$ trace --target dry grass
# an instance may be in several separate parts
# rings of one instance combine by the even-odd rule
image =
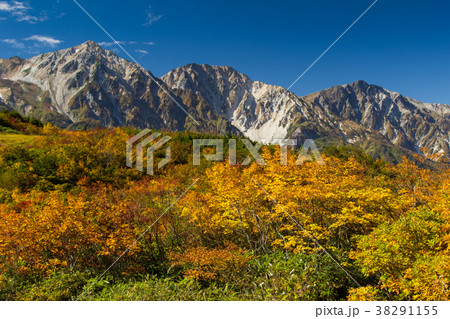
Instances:
[[[17,134],[5,133],[7,134],[0,133],[0,147],[9,146],[18,146],[25,145],[29,143],[38,136],[32,135]]]

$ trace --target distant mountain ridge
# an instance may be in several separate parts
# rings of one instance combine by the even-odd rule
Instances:
[[[376,155],[376,149],[395,146],[413,151],[423,147],[430,151],[449,154],[450,105],[424,103],[361,81],[341,86],[337,86],[302,97],[297,96],[281,87],[270,85],[255,81],[229,67],[190,64],[171,71],[161,79],[172,88],[177,89],[190,90],[197,92],[227,118],[245,135],[255,140],[270,140],[287,137],[301,139],[310,138],[328,140],[324,143],[344,143],[357,144],[366,148],[373,147]]]
[[[140,66],[119,57],[111,51],[104,49],[91,40],[75,47],[44,54],[25,60],[16,57],[6,60],[0,60],[0,94],[6,104],[22,113],[55,123],[60,126],[73,128],[103,126],[109,127],[118,126],[133,126],[141,128],[147,127],[170,130],[195,130],[197,125],[167,94],[170,90],[160,79],[152,75],[150,71],[144,72]],[[208,131],[236,131],[225,119],[217,117],[208,104],[198,95],[186,91],[172,90],[172,96],[193,118],[202,123],[201,130]]]
[[[76,47],[44,54],[25,60],[16,57],[9,59],[0,59],[0,106],[16,110],[24,114],[68,128],[128,126],[169,130],[185,130],[224,134],[242,134],[255,141],[271,142],[277,139],[292,138],[298,139],[313,138],[323,146],[330,144],[353,144],[363,147],[373,155],[386,154],[392,160],[398,160],[402,154],[417,151],[421,146],[432,152],[440,152],[450,156],[450,105],[424,103],[361,81],[341,86],[337,86],[302,97],[297,96],[284,88],[255,81],[230,67],[191,64],[180,67],[159,78],[143,71],[140,66],[121,58],[93,42],[89,41]],[[200,124],[198,125],[181,109],[184,108]],[[175,99],[177,104],[168,96],[167,91]]]

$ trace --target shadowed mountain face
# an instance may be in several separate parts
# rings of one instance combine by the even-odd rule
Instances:
[[[443,152],[449,156],[450,105],[423,103],[403,96],[398,93],[388,91],[378,86],[368,84],[362,81],[358,81],[348,85],[334,87],[308,96],[304,98],[309,103],[324,109],[326,113],[336,117],[336,125],[348,141],[357,141],[364,142],[365,134],[360,135],[357,130],[350,129],[356,123],[367,130],[381,134],[385,138],[391,143],[397,146],[414,151],[421,147],[433,152]]]
[[[120,58],[111,51],[105,50],[91,40],[76,47],[36,56],[28,60],[14,58],[7,60],[0,60],[0,92],[3,102],[22,113],[55,123],[60,126],[73,128],[107,126],[133,126],[141,128],[145,127],[169,130],[186,130],[210,132],[219,132],[236,131],[225,118],[220,118],[198,94],[180,90],[171,90],[159,79],[137,65]],[[186,116],[184,109],[193,117]],[[201,125],[195,125],[193,118]]]
[[[213,108],[217,112],[230,120],[232,124],[247,136],[255,140],[269,141],[279,138],[315,139],[324,145],[334,143],[342,144],[347,143],[359,145],[368,150],[374,155],[389,155],[391,160],[398,160],[404,150],[417,151],[421,146],[432,152],[442,152],[449,156],[450,105],[422,103],[360,80],[344,86],[337,86],[303,97],[298,97],[281,87],[269,85],[255,81],[229,67],[222,67],[190,64],[171,71],[161,79],[172,88],[195,91],[200,94]]]
[[[442,152],[449,157],[450,105],[423,103],[362,81],[330,88],[304,97],[299,97],[281,87],[254,81],[230,67],[190,64],[171,71],[160,79],[135,64],[120,58],[112,52],[101,48],[91,40],[76,47],[45,54],[25,60],[16,57],[0,61],[0,106],[17,110],[23,114],[70,128],[128,126],[179,131],[185,130],[223,134],[228,133],[243,134],[253,140],[266,142],[287,138],[305,139],[314,138],[318,144],[353,144],[361,146],[377,157],[384,156],[392,160],[398,160],[401,155],[424,147],[431,152]],[[183,110],[187,111],[192,117],[188,116]]]

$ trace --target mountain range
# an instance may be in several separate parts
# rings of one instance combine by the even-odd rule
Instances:
[[[193,131],[210,133],[243,135],[254,141],[269,143],[279,139],[292,138],[301,140],[312,137],[320,147],[332,144],[352,144],[363,148],[371,155],[398,162],[403,154],[412,154],[422,147],[432,153],[440,153],[450,157],[450,105],[425,103],[362,81],[332,87],[306,96],[300,97],[282,87],[256,81],[228,66],[217,66],[190,64],[175,69],[160,78],[136,64],[121,58],[90,40],[76,47],[43,54],[27,59],[16,57],[0,60],[0,108],[13,109],[24,115],[33,117],[69,129],[126,126],[176,131]]]

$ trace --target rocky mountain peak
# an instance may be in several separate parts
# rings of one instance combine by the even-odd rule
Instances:
[[[193,89],[193,84],[202,82],[203,79],[213,79],[221,83],[210,83],[210,85],[220,84],[225,85],[237,82],[251,82],[251,80],[245,75],[228,66],[219,66],[213,65],[192,63],[178,68],[171,71],[162,77],[163,81],[173,86],[185,89]]]
[[[16,57],[0,61],[0,92],[4,106],[13,108],[26,115],[35,116],[42,120],[57,123],[61,126],[130,126],[172,130],[192,130],[223,133],[240,132],[254,141],[269,142],[286,138],[307,138],[322,139],[328,143],[369,145],[375,153],[381,149],[396,147],[413,152],[422,146],[433,152],[443,152],[450,156],[450,105],[423,103],[361,80],[345,85],[338,85],[301,98],[281,87],[256,81],[228,66],[220,66],[192,63],[170,71],[160,79],[151,76],[138,65],[121,58],[109,50],[103,48],[93,41],[88,41],[75,47],[39,55],[27,60]],[[201,124],[197,128],[173,98]]]
[[[12,57],[8,60],[11,61],[13,63],[19,64],[23,62],[25,60],[17,56],[13,56],[15,57]]]
[[[347,85],[355,88],[360,88],[364,90],[365,90],[371,85],[366,82],[367,81],[362,80],[358,80],[354,82]]]
[[[72,48],[66,49],[72,52],[74,51],[77,53],[81,53],[105,56],[116,56],[116,55],[113,51],[105,49],[95,42],[91,40],[90,40]]]
[[[89,40],[85,42],[80,45],[81,47],[96,48],[100,47],[97,43],[91,40]]]

